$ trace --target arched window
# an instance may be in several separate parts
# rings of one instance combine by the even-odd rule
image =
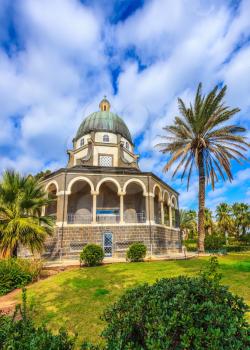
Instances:
[[[105,134],[103,137],[103,142],[108,143],[109,141],[109,135]]]
[[[127,150],[128,149],[129,151],[129,144],[126,140],[125,146]]]
[[[83,137],[80,141],[80,146],[83,146],[84,144],[84,139]]]

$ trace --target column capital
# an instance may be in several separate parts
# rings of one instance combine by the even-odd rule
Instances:
[[[69,195],[71,194],[71,191],[59,191],[59,193],[58,191],[56,195],[58,196]]]
[[[122,196],[126,195],[126,192],[122,191],[120,191],[116,194],[118,194],[118,196]]]
[[[149,192],[145,193],[143,193],[143,196],[148,197],[153,197],[154,199],[155,195],[153,193]]]
[[[91,195],[99,195],[99,191],[91,191]]]

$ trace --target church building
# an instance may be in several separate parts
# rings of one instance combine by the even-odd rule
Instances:
[[[138,162],[139,157],[134,151],[134,145],[128,128],[120,116],[111,112],[110,102],[105,97],[99,105],[100,110],[89,115],[80,125],[73,141],[73,148],[67,152],[69,157],[67,167],[58,170],[48,175],[42,182],[49,196],[55,199],[45,210],[45,214],[55,216],[55,234],[47,240],[45,245],[44,258],[77,258],[85,245],[89,243],[94,243],[102,246],[106,257],[124,257],[129,246],[135,242],[143,242],[147,247],[147,255],[151,256],[162,255],[181,251],[181,241],[178,220],[178,193],[152,172],[143,172],[139,169]]]

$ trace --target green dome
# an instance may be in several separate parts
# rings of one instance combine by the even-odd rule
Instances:
[[[108,110],[100,110],[102,111],[95,112],[91,114],[85,119],[83,121],[78,129],[75,140],[77,140],[86,134],[90,133],[92,131],[103,131],[110,132],[115,134],[119,134],[125,138],[132,143],[132,139],[129,131],[126,125],[122,119],[118,115],[113,113]]]

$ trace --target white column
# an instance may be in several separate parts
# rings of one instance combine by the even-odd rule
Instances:
[[[41,216],[45,216],[45,212],[46,206],[42,206],[41,215]]]
[[[120,199],[120,224],[124,224],[124,193],[119,193]]]
[[[172,207],[170,203],[169,206],[169,226],[172,227]]]
[[[96,224],[96,211],[97,197],[98,193],[93,191],[92,193],[91,191],[93,204],[92,209],[92,224]]]
[[[161,206],[161,224],[164,225],[164,202],[162,201],[160,202]]]

